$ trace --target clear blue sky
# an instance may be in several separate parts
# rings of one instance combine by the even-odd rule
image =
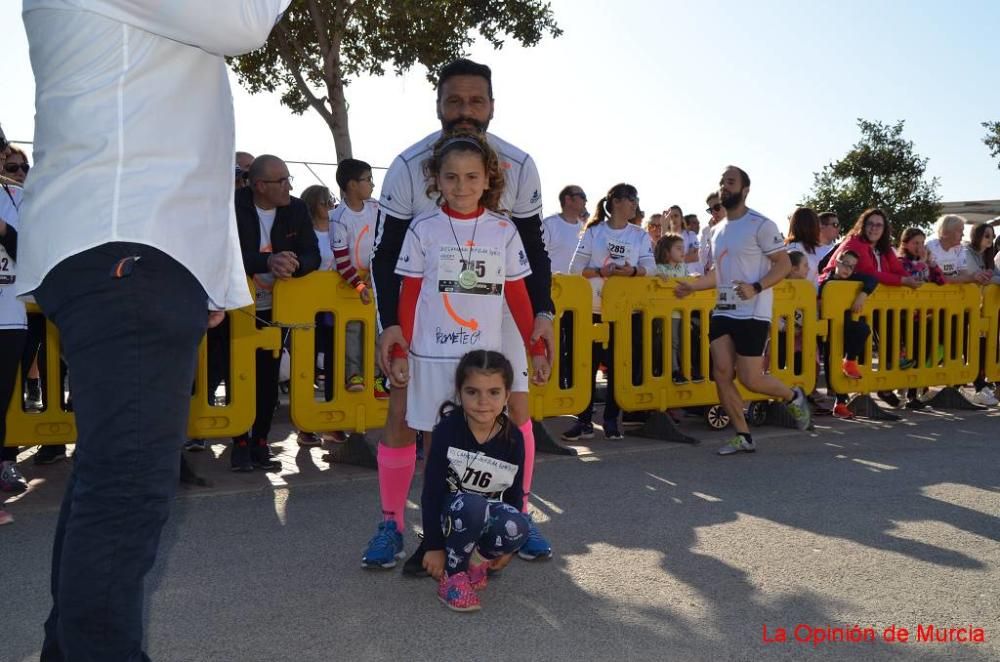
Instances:
[[[540,168],[547,213],[557,211],[556,193],[566,183],[582,184],[593,200],[618,180],[636,184],[647,214],[675,203],[704,217],[702,200],[727,162],[743,166],[754,180],[749,204],[781,223],[812,183],[812,173],[845,153],[858,138],[855,118],[906,122],[905,135],[929,161],[929,174],[940,177],[944,201],[1000,198],[1000,173],[982,141],[981,121],[1000,120],[1000,108],[995,31],[1000,22],[1000,2],[793,2],[789,0],[722,2],[553,0],[552,7],[565,35],[528,50],[509,45],[498,53],[477,45],[470,55],[493,67],[496,113],[491,130],[533,154]],[[354,156],[385,166],[397,152],[436,128],[433,92],[421,69],[404,76],[357,80],[348,88]],[[290,160],[335,161],[333,143],[324,123],[311,111],[301,117],[291,116],[273,96],[250,96],[235,86],[238,147],[257,154],[270,151]],[[0,70],[4,84],[0,120],[11,139],[31,139],[34,91],[17,1],[0,2],[0,22],[7,30]],[[313,180],[305,169],[294,169],[300,188]],[[321,177],[332,183],[332,169],[317,169]]]

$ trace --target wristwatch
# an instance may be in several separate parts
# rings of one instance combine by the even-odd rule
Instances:
[[[554,321],[555,317],[554,313],[549,311],[541,311],[534,316],[537,318],[541,318],[545,319],[549,321]]]
[[[759,294],[762,292],[763,288],[760,282],[753,282],[752,286],[757,294]]]

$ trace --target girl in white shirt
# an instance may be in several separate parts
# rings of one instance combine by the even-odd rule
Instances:
[[[623,182],[612,187],[598,203],[596,212],[587,225],[570,267],[570,274],[581,274],[589,279],[593,290],[592,308],[594,322],[601,322],[601,298],[605,281],[609,278],[646,276],[655,272],[656,267],[648,234],[628,221],[636,215],[639,200],[636,188]],[[607,394],[604,415],[604,434],[607,439],[619,439],[623,437],[618,424],[619,409],[613,397],[614,381],[614,331],[612,327],[607,350],[599,344],[594,344],[592,369],[595,376],[599,363],[604,363],[607,376]],[[577,423],[562,436],[567,440],[593,437],[592,415],[593,397],[588,406],[577,418]]]

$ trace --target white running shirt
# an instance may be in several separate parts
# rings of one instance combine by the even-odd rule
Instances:
[[[415,218],[409,226],[396,267],[396,273],[404,277],[421,277],[423,281],[418,301],[410,350],[412,356],[422,359],[454,361],[473,349],[502,350],[503,288],[505,282],[519,280],[530,274],[530,268],[519,234],[510,219],[487,209],[476,219],[450,219],[442,209]],[[464,263],[470,263],[478,278],[476,285],[468,290],[457,283]]]
[[[929,253],[933,256],[935,262],[946,277],[953,277],[961,273],[965,266],[965,254],[963,246],[961,242],[950,249],[944,249],[941,245],[940,238],[934,238],[925,242],[925,247]]]
[[[583,224],[578,221],[574,223],[568,223],[560,213],[545,218],[542,222],[542,235],[546,250],[550,259],[552,273],[569,273],[572,259],[579,242]]]
[[[768,256],[785,250],[784,237],[774,222],[749,208],[747,213],[739,219],[721,221],[715,227],[711,235],[712,249],[716,272],[717,304],[712,314],[738,319],[754,319],[770,321],[772,316],[773,290],[766,289],[747,301],[742,300],[733,292],[734,281],[753,283],[759,281],[771,268],[771,262]]]
[[[331,245],[333,250],[348,249],[352,262],[362,281],[366,281],[370,267],[376,222],[379,208],[377,200],[369,199],[364,201],[361,212],[355,212],[344,201],[330,213],[331,225]]]
[[[6,330],[27,329],[27,323],[25,304],[16,298],[15,291],[17,272],[16,264],[12,257],[8,255],[6,250],[0,244],[0,330]],[[3,186],[0,190],[0,219],[4,220],[10,228],[19,231],[19,208],[23,193],[22,189],[12,186]],[[4,411],[0,415],[5,415]]]
[[[438,207],[438,200],[430,197],[426,194],[427,182],[423,168],[424,162],[431,157],[433,146],[441,135],[441,131],[436,131],[410,147],[394,159],[385,176],[379,204],[385,213],[399,219],[412,219],[426,212],[435,211]],[[525,218],[541,214],[541,189],[537,168],[531,156],[494,135],[487,133],[487,141],[498,154],[505,177],[505,189],[499,207],[514,218]]]
[[[648,233],[637,226],[629,224],[620,229],[613,229],[605,221],[586,229],[575,252],[569,272],[580,275],[586,267],[599,269],[610,262],[620,266],[627,264],[644,268],[647,274],[655,274],[656,266]],[[605,278],[598,276],[589,279],[592,289],[592,311],[600,315],[603,289]]]

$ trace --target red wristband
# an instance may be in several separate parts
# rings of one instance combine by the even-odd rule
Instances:
[[[408,352],[402,349],[402,347],[398,344],[394,344],[390,352],[391,358],[408,358]]]
[[[546,344],[542,338],[538,338],[531,346],[529,350],[529,354],[534,357],[535,356],[546,356]]]

